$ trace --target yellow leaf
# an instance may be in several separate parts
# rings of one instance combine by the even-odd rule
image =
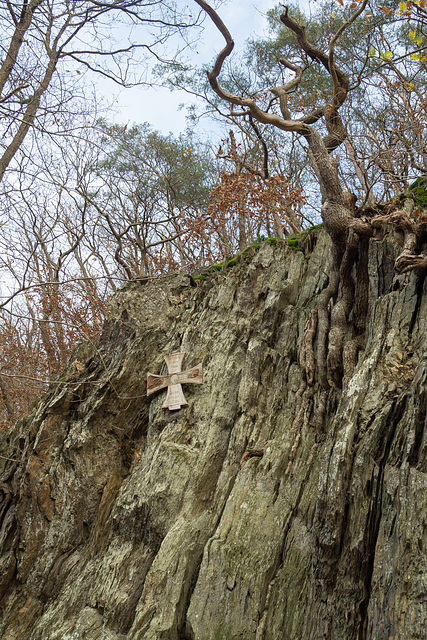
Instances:
[[[409,33],[409,38],[413,41],[416,36],[416,32],[415,30],[411,30]]]
[[[399,2],[399,9],[403,14],[407,9],[407,7],[406,2]]]
[[[392,58],[393,55],[391,51],[386,51],[384,54],[384,58],[388,60]]]

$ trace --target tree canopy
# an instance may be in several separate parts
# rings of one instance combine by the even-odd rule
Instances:
[[[282,240],[322,220],[334,243],[334,257],[319,313],[319,380],[323,391],[331,381],[342,387],[363,344],[368,303],[362,287],[368,242],[392,223],[402,236],[402,251],[395,264],[396,274],[425,272],[425,175],[427,171],[426,115],[427,61],[427,10],[425,0],[378,4],[365,0],[318,1],[307,16],[298,7],[277,5],[268,12],[268,33],[248,40],[244,50],[235,54],[233,37],[221,17],[221,6],[198,0],[190,5],[165,1],[123,0],[105,3],[25,0],[19,5],[1,1],[0,123],[2,134],[0,165],[1,333],[5,346],[0,356],[0,400],[6,423],[19,414],[26,380],[32,378],[37,389],[58,374],[76,340],[97,337],[107,296],[124,282],[176,272],[193,272],[229,258],[259,239],[272,235]],[[122,86],[147,82],[148,56],[157,62],[157,74],[172,90],[183,89],[194,97],[186,131],[178,135],[155,131],[148,123],[116,124],[108,117],[89,91],[91,74],[99,74]],[[204,19],[212,21],[218,36],[217,57],[200,69],[184,58]],[[210,138],[198,134],[197,124],[202,116],[214,132]],[[405,193],[412,196],[412,204],[402,208]]]

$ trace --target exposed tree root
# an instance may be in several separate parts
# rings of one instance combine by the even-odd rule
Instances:
[[[318,329],[316,358],[318,383],[321,390],[325,391],[329,389],[327,370],[326,364],[327,358],[327,344],[330,324],[329,321],[329,305],[332,298],[337,294],[339,282],[339,264],[341,260],[341,255],[338,249],[334,245],[333,250],[333,259],[330,271],[329,282],[326,288],[319,294],[318,313]]]
[[[395,271],[400,274],[415,270],[424,271],[427,267],[427,256],[416,252],[419,241],[420,227],[414,220],[410,218],[406,212],[401,210],[394,213],[391,217],[397,229],[401,230],[404,235],[404,243],[402,252],[395,261]]]
[[[335,246],[328,284],[320,295],[317,309],[312,310],[306,325],[301,346],[301,383],[297,395],[296,411],[292,430],[298,434],[291,451],[287,472],[288,473],[297,449],[303,425],[307,420],[308,406],[313,413],[312,421],[317,430],[322,431],[325,412],[332,388],[339,391],[345,388],[352,376],[358,360],[359,352],[365,348],[365,329],[369,311],[369,288],[368,261],[369,239],[379,231],[384,231],[390,223],[404,235],[403,249],[395,264],[396,273],[403,273],[412,269],[427,269],[427,255],[416,253],[423,227],[419,226],[402,210],[383,216],[378,216],[370,220],[355,218],[349,226],[344,252]]]
[[[401,274],[406,273],[413,270],[418,270],[423,271],[427,270],[427,256],[422,254],[418,255],[408,254],[404,254],[402,253],[396,261],[395,265],[395,269],[397,273]]]
[[[380,229],[385,231],[386,227],[391,224],[398,230],[402,232],[404,238],[402,251],[395,261],[395,269],[396,273],[401,274],[416,270],[421,273],[427,270],[427,255],[422,252],[417,252],[418,246],[420,242],[420,238],[425,230],[425,223],[417,223],[415,219],[411,218],[405,210],[398,210],[386,216],[376,216],[372,221],[372,226],[376,229]]]
[[[301,346],[300,355],[300,365],[304,373],[307,385],[313,386],[315,377],[315,360],[313,344],[316,333],[318,321],[318,309],[312,309],[304,330],[303,342]]]
[[[329,346],[327,360],[327,367],[329,378],[339,387],[341,386],[343,374],[342,357],[342,353],[344,342],[349,330],[348,325],[348,318],[354,303],[354,295],[355,287],[352,275],[352,269],[357,257],[358,252],[357,247],[358,237],[351,229],[350,231],[346,249],[341,262],[339,274],[339,280],[338,299],[332,310],[331,317],[331,324],[329,334]]]
[[[317,336],[313,333],[316,329],[313,324],[314,310],[308,320],[301,349],[302,355],[301,361],[302,379],[301,403],[298,407],[293,425],[299,433],[303,411],[305,389],[308,384],[316,388],[314,412],[314,424],[320,431],[323,427],[323,419],[332,387],[340,390],[346,387],[353,373],[358,360],[359,352],[365,348],[365,329],[369,311],[369,286],[368,261],[369,239],[380,231],[384,234],[390,225],[403,234],[403,248],[395,263],[395,271],[399,274],[414,270],[421,273],[427,270],[427,254],[420,252],[421,239],[426,235],[425,223],[419,223],[401,209],[385,215],[377,216],[370,220],[354,218],[349,226],[344,253],[336,247],[328,285],[320,295],[317,311]],[[315,362],[308,357],[307,344],[313,344],[317,338]]]

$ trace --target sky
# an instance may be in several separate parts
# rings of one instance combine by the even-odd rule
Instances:
[[[179,110],[179,105],[186,102],[189,104],[193,101],[185,93],[180,91],[170,92],[168,88],[152,87],[148,88],[136,87],[125,90],[120,90],[113,83],[103,82],[98,85],[98,89],[108,102],[114,97],[115,110],[111,117],[115,122],[125,124],[148,122],[157,130],[165,134],[172,132],[176,135],[185,129],[185,109]],[[242,52],[246,40],[253,36],[261,36],[267,34],[267,21],[265,16],[266,12],[278,3],[273,0],[229,0],[217,11],[228,28],[235,42],[235,52]],[[224,40],[222,36],[216,29],[208,17],[204,24],[204,30],[198,51],[194,56],[195,61],[201,65],[211,62],[214,57],[224,46]],[[308,0],[293,0],[302,7],[308,5]]]

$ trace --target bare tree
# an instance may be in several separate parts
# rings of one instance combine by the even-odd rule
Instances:
[[[105,3],[94,0],[77,1],[53,0],[23,0],[21,6],[2,0],[0,6],[0,26],[3,32],[0,53],[0,116],[3,129],[1,133],[3,150],[0,160],[0,181],[32,126],[37,126],[43,133],[67,130],[65,102],[76,88],[66,81],[67,71],[78,75],[84,67],[107,77],[122,85],[142,81],[147,67],[143,64],[143,55],[150,54],[161,60],[168,37],[196,23],[183,8],[180,12],[169,0],[109,0]],[[142,34],[143,42],[128,35],[126,45],[120,43],[117,28],[121,24]],[[56,74],[58,78],[55,88],[53,82]],[[53,97],[53,88],[58,95]]]

